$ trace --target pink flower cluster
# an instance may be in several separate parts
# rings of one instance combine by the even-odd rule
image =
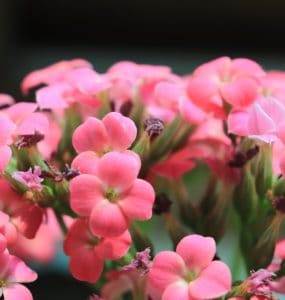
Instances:
[[[285,293],[285,257],[281,230],[285,213],[285,73],[280,71],[266,71],[251,59],[222,57],[198,66],[191,74],[179,76],[166,66],[143,65],[127,61],[116,63],[104,73],[97,72],[90,63],[82,59],[62,61],[30,73],[22,80],[21,91],[30,102],[17,102],[6,94],[0,94],[0,292],[6,300],[32,299],[32,295],[21,283],[35,281],[36,275],[23,261],[46,263],[55,258],[58,242],[62,242],[64,251],[69,258],[69,270],[76,279],[91,283],[101,296],[93,295],[90,299],[115,300],[127,293],[135,299],[170,300],[175,299],[190,300],[217,299],[274,299],[276,293]],[[241,251],[241,269],[248,274],[242,278],[237,278],[235,260],[221,254],[220,248],[215,246],[226,236],[231,238]],[[164,234],[171,241],[175,250],[157,251],[164,247]]]

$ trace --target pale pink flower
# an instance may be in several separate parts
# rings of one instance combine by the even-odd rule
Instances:
[[[122,151],[128,149],[136,138],[137,130],[135,125],[133,121],[129,118],[125,117],[119,113],[115,112],[111,112],[106,115],[102,120],[92,117],[88,118],[84,123],[77,127],[73,135],[72,139],[73,145],[75,149],[78,153],[91,150],[100,154],[113,150]]]
[[[100,106],[101,102],[98,98],[99,93],[108,89],[110,84],[104,77],[97,73],[93,70],[89,68],[78,68],[76,69],[65,71],[63,80],[55,82],[48,86],[40,89],[36,92],[36,99],[38,104],[41,109],[63,109],[68,107],[76,102],[90,106],[96,108]]]
[[[231,288],[231,274],[227,265],[220,261],[212,261],[216,251],[216,247],[214,239],[210,237],[205,237],[193,234],[184,238],[177,244],[176,252],[164,251],[157,254],[154,259],[153,264],[148,275],[148,279],[150,286],[162,295],[162,299],[166,300],[179,299],[183,300],[212,299],[217,298],[227,293]]]
[[[36,70],[28,74],[23,80],[21,84],[21,87],[23,94],[27,94],[30,89],[38,86],[41,84],[49,84],[60,81],[64,80],[66,72],[78,68],[92,68],[91,64],[85,60],[81,59],[75,59],[67,61],[61,61],[39,70]]]
[[[255,103],[249,108],[245,110],[233,110],[230,114],[227,121],[229,133],[232,133],[243,136],[247,136],[251,138],[260,140],[267,143],[271,143],[281,139],[284,143],[285,139],[284,133],[285,125],[284,115],[285,113],[285,105],[276,99],[271,97],[266,98],[261,98],[257,99]]]
[[[79,175],[73,179],[70,184],[70,201],[72,209],[81,216],[90,217],[90,229],[95,235],[112,237],[122,234],[128,227],[131,220],[146,220],[150,218],[152,214],[152,208],[154,201],[154,191],[151,185],[147,182],[141,179],[137,179],[140,167],[140,161],[138,157],[135,153],[126,151],[127,152],[110,152],[106,154],[98,160],[97,165],[96,175],[86,174]]]
[[[72,274],[76,279],[93,283],[97,281],[103,270],[105,260],[119,259],[127,253],[131,243],[131,237],[129,232],[125,231],[116,237],[112,238],[101,237],[93,234],[89,229],[88,219],[77,219],[71,226],[64,241],[64,251],[70,258],[69,266]]]
[[[28,171],[18,171],[13,173],[12,177],[26,186],[30,189],[33,190],[41,191],[42,189],[41,183],[43,180],[43,178],[41,176],[42,172],[40,167],[39,166],[35,166],[33,170],[30,167]]]
[[[31,300],[33,299],[32,295],[28,289],[23,285],[19,283],[26,283],[35,281],[37,278],[37,274],[33,271],[21,260],[15,256],[9,254],[8,250],[3,251],[5,252],[0,253],[0,295],[3,295],[5,300],[12,300],[16,299]]]

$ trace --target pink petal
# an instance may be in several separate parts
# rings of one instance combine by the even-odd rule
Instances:
[[[77,280],[86,281],[91,283],[95,283],[99,278],[103,270],[104,263],[103,260],[99,259],[94,252],[93,248],[81,247],[71,256],[69,264],[70,270],[72,274]]]
[[[64,96],[66,94],[71,92],[71,88],[68,84],[64,83],[58,83],[42,88],[36,91],[36,99],[38,104],[41,109],[63,109],[68,107],[68,103]]]
[[[189,80],[187,88],[187,92],[189,97],[195,105],[206,111],[213,111],[213,109],[218,111],[222,105],[222,100],[219,96],[218,84],[213,81],[212,79],[204,77],[194,77]]]
[[[16,127],[16,125],[9,119],[5,116],[5,117],[0,116],[0,129],[1,127],[0,134],[0,146],[4,146],[12,143],[12,135]]]
[[[1,233],[0,234],[0,253],[1,253],[6,249],[7,245],[7,241],[5,236]]]
[[[255,101],[258,94],[258,86],[256,81],[250,78],[242,78],[230,83],[226,84],[221,88],[221,92],[223,99],[232,105],[234,106],[232,107],[239,108],[246,107],[250,105]]]
[[[103,188],[101,183],[96,176],[91,175],[87,174],[83,174],[78,176],[71,180],[70,185],[70,204],[72,209],[81,216],[89,216],[94,206],[98,203],[103,200]]]
[[[103,238],[98,245],[97,244],[95,250],[98,256],[104,260],[111,260],[118,259],[122,257],[126,254],[130,247],[131,241],[131,236],[129,232],[130,231],[125,231],[123,234],[113,238]]]
[[[250,112],[249,117],[248,124],[250,136],[252,136],[256,138],[260,138],[262,140],[266,142],[271,142],[278,138],[275,136],[276,132],[276,127],[271,117],[263,110],[259,104],[255,104],[253,108]]]
[[[109,152],[102,157],[98,162],[97,167],[98,172],[98,176],[102,181],[107,188],[113,188],[119,193],[131,187],[139,172],[140,165],[138,165],[138,160],[134,156],[127,153],[113,152]]]
[[[24,285],[18,284],[12,284],[5,288],[3,293],[4,295],[4,299],[7,300],[20,300],[18,299],[25,300],[33,300],[33,297],[31,293]]]
[[[0,252],[0,272],[4,278],[2,279],[6,279],[6,276],[5,276],[7,272],[9,265],[10,259],[10,255],[7,249],[2,252]]]
[[[205,237],[198,235],[194,234],[185,237],[179,242],[177,246],[176,251],[183,259],[187,267],[191,271],[199,271],[203,269],[210,264],[214,256],[216,251],[216,247],[214,239],[210,237]]]
[[[10,254],[9,263],[9,264],[7,272],[8,277],[8,281],[13,283],[20,282],[26,283],[35,281],[37,278],[37,273],[36,273],[27,266],[22,260],[15,256],[11,255]]]
[[[0,93],[0,105],[11,105],[15,103],[15,102],[12,96],[11,96],[7,94]]]
[[[134,183],[130,189],[123,195],[120,198],[119,204],[123,211],[126,216],[131,219],[140,220],[148,220],[152,215],[152,209],[154,201],[155,195],[153,188],[149,183],[141,179],[136,179]]]
[[[37,105],[36,103],[24,102],[20,102],[11,106],[7,109],[7,113],[13,122],[17,123],[21,122],[35,111],[37,107]]]
[[[231,288],[231,274],[229,268],[223,262],[217,261],[213,261],[208,267],[201,272],[198,278],[190,283],[189,291],[191,296],[195,298],[202,299],[212,299],[217,298],[227,293]]]
[[[190,99],[186,97],[182,97],[180,100],[180,104],[179,106],[180,112],[182,116],[187,123],[194,124],[200,124],[206,118],[206,114],[202,109],[201,111],[200,107],[193,103]]]
[[[34,132],[40,132],[38,133],[45,134],[48,130],[49,126],[49,122],[46,116],[40,113],[32,113],[20,123],[16,131],[17,135],[32,135],[36,133]]]
[[[134,141],[136,137],[137,133],[137,129],[135,123],[129,118],[125,117],[119,113],[115,112],[111,112],[105,116],[102,120],[106,128],[109,137],[111,148],[118,150],[125,150],[129,148]]]
[[[249,130],[248,125],[249,114],[247,111],[239,110],[233,110],[228,116],[227,125],[228,123],[228,132],[243,136],[247,136],[249,134]]]
[[[26,237],[30,239],[34,238],[34,237],[42,222],[44,210],[38,206],[28,203],[24,205],[23,205],[16,215],[13,216],[12,221],[13,219],[13,224],[17,227],[18,231],[24,235]]]
[[[235,75],[243,76],[247,75],[251,75],[260,77],[265,75],[266,74],[264,70],[262,69],[260,65],[259,65],[254,61],[249,59],[243,58],[237,58],[232,60],[232,72],[236,74]]]
[[[174,283],[173,283],[166,288],[162,295],[162,300],[171,300],[175,299],[184,300],[190,300],[189,295],[188,290],[188,286],[187,282],[181,280]]]
[[[1,146],[0,149],[0,172],[3,172],[6,168],[9,162],[12,155],[12,151],[10,147],[8,146]]]
[[[106,130],[104,125],[101,120],[91,117],[82,124],[75,130],[72,138],[72,142],[75,149],[78,153],[85,151],[91,150],[96,152],[100,152],[104,151],[104,147],[108,146],[108,138]]]
[[[63,247],[66,255],[70,256],[74,255],[79,248],[86,246],[89,244],[91,235],[88,224],[88,219],[86,218],[81,218],[75,220],[70,227],[65,238]]]
[[[80,171],[81,174],[88,174],[97,175],[97,163],[99,159],[98,155],[95,152],[91,151],[85,151],[76,156],[72,162],[72,163],[71,167]]]
[[[122,234],[127,230],[128,226],[128,221],[127,219],[118,205],[110,202],[108,200],[104,200],[97,204],[93,209],[90,218],[90,229],[93,234],[97,236],[106,237],[116,237]]]
[[[169,251],[162,251],[156,255],[154,259],[153,264],[148,274],[149,284],[162,293],[166,287],[175,282],[181,280],[184,273],[186,267],[183,260],[177,253]]]

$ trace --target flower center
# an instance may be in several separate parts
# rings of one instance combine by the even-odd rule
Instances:
[[[198,279],[199,273],[200,272],[194,272],[186,271],[183,277],[185,281],[189,283],[189,282],[194,281],[197,277]]]
[[[116,202],[118,197],[118,193],[114,190],[116,189],[110,188],[109,188],[105,191],[105,195],[104,195],[106,199],[107,199],[111,202]]]
[[[0,280],[0,288],[2,288],[6,286],[6,281],[4,280]]]

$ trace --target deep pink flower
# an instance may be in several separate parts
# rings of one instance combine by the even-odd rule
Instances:
[[[127,253],[131,243],[131,237],[128,231],[123,232],[121,235],[113,238],[108,238],[97,236],[91,233],[87,219],[77,219],[71,226],[64,241],[64,250],[66,255],[70,256],[70,261],[69,265],[72,274],[76,279],[93,283],[97,281],[103,271],[104,261],[107,260],[119,259]]]
[[[15,256],[9,254],[7,249],[4,252],[0,253],[0,295],[4,294],[3,295],[5,300],[13,300],[17,299],[26,300],[31,300],[33,299],[32,295],[28,289],[23,285],[19,283],[26,283],[35,281],[37,278],[37,274],[33,271],[21,260]]]
[[[155,257],[148,276],[149,284],[162,295],[162,299],[167,300],[178,299],[185,300],[210,299],[217,298],[228,292],[231,288],[231,274],[229,268],[222,261],[212,261],[216,251],[215,241],[210,237],[205,237],[198,235],[189,235],[181,240],[177,246],[176,252],[166,251],[158,253]]]
[[[14,172],[13,176],[12,177],[26,186],[30,189],[34,190],[41,191],[42,188],[41,183],[43,180],[44,179],[40,177],[42,172],[41,173],[41,169],[39,166],[35,166],[34,169],[30,168],[29,169],[28,171],[20,171]]]
[[[129,118],[125,117],[119,113],[115,112],[111,112],[105,116],[102,120],[92,117],[89,118],[75,130],[72,140],[74,147],[78,153],[91,150],[100,154],[113,150],[122,151],[128,149],[136,138],[137,130],[135,125],[133,121]]]
[[[117,236],[123,233],[128,227],[130,220],[146,220],[150,218],[152,214],[152,208],[154,200],[154,191],[151,185],[145,181],[137,178],[140,167],[140,162],[138,157],[134,153],[130,152],[109,152],[97,161],[97,175],[83,174],[76,177],[70,182],[70,196],[71,206],[74,211],[81,216],[90,217],[90,228],[93,234],[101,236]]]
[[[16,227],[17,231],[24,235],[25,237],[30,238],[34,238],[35,235],[42,221],[44,210],[34,203],[13,191],[6,181],[4,179],[0,179],[0,210],[5,213],[9,216],[9,221],[12,225]]]
[[[43,263],[47,263],[51,261],[55,258],[58,248],[58,243],[62,238],[62,234],[57,220],[52,209],[47,209],[46,212],[45,219],[40,226],[34,238],[32,239],[28,239],[22,235],[18,235],[17,241],[9,249],[11,253],[25,260],[33,261]]]

